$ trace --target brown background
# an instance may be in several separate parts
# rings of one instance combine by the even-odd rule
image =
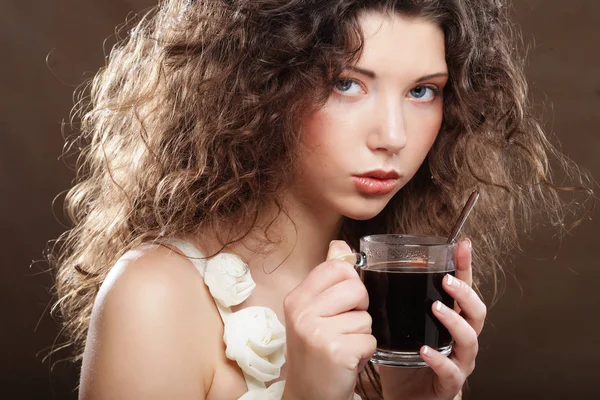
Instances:
[[[151,5],[151,0],[57,0],[31,1],[5,0],[0,3],[0,170],[1,265],[3,269],[0,281],[0,399],[61,399],[76,398],[72,391],[76,381],[76,370],[60,362],[51,372],[51,365],[61,357],[42,363],[43,356],[56,337],[58,327],[47,314],[51,281],[43,263],[28,267],[33,260],[40,259],[46,241],[59,235],[62,228],[53,215],[52,198],[68,187],[73,174],[58,158],[63,144],[60,123],[68,117],[74,88],[103,64],[102,42],[129,13]],[[478,366],[470,381],[472,399],[559,399],[600,398],[600,337],[598,273],[600,225],[596,219],[576,230],[574,236],[565,238],[557,258],[558,244],[551,231],[542,230],[508,269],[505,294],[492,310],[482,338]],[[545,110],[545,126],[559,136],[565,153],[600,177],[600,135],[600,0],[516,0],[515,11],[527,41],[533,44],[528,71],[537,103]],[[54,212],[60,213],[60,206],[54,206]]]

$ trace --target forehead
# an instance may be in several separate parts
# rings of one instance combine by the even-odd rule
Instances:
[[[445,49],[445,43],[443,31],[437,24],[424,18],[406,17],[397,13],[389,15],[377,12],[361,13],[358,19],[364,34],[364,49],[358,64],[362,67],[372,69],[380,76],[396,75],[400,72],[410,74],[421,74],[425,71],[430,72],[446,72]]]

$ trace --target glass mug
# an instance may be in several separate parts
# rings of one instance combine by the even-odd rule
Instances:
[[[360,252],[351,257],[368,292],[369,298],[368,312],[372,318],[372,333],[377,340],[377,348],[371,360],[374,364],[401,367],[426,367],[427,365],[420,356],[420,348],[425,344],[447,356],[452,350],[452,337],[448,331],[432,312],[432,304],[438,300],[450,308],[454,308],[454,299],[442,289],[442,279],[446,274],[455,275],[455,242],[447,244],[445,238],[391,234],[368,235],[360,239]]]

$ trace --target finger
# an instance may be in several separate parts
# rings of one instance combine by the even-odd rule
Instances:
[[[465,282],[468,286],[472,286],[472,268],[471,264],[472,262],[471,241],[467,239],[458,244],[456,248],[456,277]]]
[[[452,309],[446,306],[441,301],[437,301],[432,305],[432,310],[434,314],[440,321],[447,328],[453,339],[453,356],[460,369],[468,375],[473,371],[476,357],[478,350],[478,343],[477,334],[471,325],[463,318]]]
[[[344,241],[340,240],[333,240],[330,244],[326,260],[338,259],[337,258],[353,253],[351,249],[348,244]]]
[[[348,334],[340,336],[339,340],[332,341],[332,343],[327,349],[332,360],[338,365],[342,365],[349,370],[356,371],[370,359],[375,352],[377,343],[375,337],[370,334]]]
[[[353,278],[342,281],[327,289],[315,297],[308,304],[308,309],[313,314],[324,317],[332,316],[353,310],[364,311],[368,309],[369,300],[367,291],[361,280],[357,278]]]
[[[474,289],[455,277],[448,274],[443,280],[443,289],[454,298],[461,311],[461,314],[467,322],[476,332],[478,336],[482,331],[487,313],[487,309],[484,303],[474,290]]]
[[[464,282],[471,287],[472,281],[472,267],[471,263],[472,259],[471,254],[471,243],[470,239],[465,239],[457,245],[454,248],[456,264],[455,275],[456,277]],[[462,312],[459,306],[456,302],[454,308],[457,313]]]
[[[420,350],[421,357],[438,377],[434,382],[434,387],[436,395],[441,398],[452,396],[459,392],[462,387],[466,377],[456,364],[446,356],[428,346],[423,346]]]
[[[331,259],[322,263],[313,269],[305,279],[290,293],[291,297],[295,297],[300,304],[308,301],[335,284],[344,280],[358,277],[358,274],[352,265],[347,262],[334,258],[342,254],[347,254],[348,247],[344,242],[336,243],[341,241],[335,241],[330,244],[330,251],[328,255]]]
[[[336,331],[342,334],[372,334],[372,317],[365,311],[350,311],[330,317],[322,320],[326,330]]]

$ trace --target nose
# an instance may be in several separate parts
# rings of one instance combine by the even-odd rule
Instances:
[[[388,101],[378,107],[379,112],[375,113],[374,121],[375,125],[369,136],[368,143],[369,148],[373,151],[379,151],[391,154],[396,154],[406,146],[407,142],[407,138],[406,119],[402,107],[402,103],[395,101]]]

